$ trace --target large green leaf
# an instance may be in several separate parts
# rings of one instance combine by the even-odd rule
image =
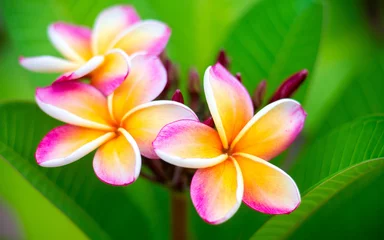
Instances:
[[[253,90],[258,82],[263,79],[267,79],[268,86],[266,92],[270,94],[285,79],[292,74],[305,68],[311,72],[316,60],[319,46],[322,23],[322,5],[316,1],[300,0],[291,0],[285,1],[271,0],[269,1],[263,1],[253,7],[236,25],[228,36],[227,41],[224,45],[229,54],[232,58],[232,69],[236,72],[241,72],[244,83],[249,90]],[[296,95],[296,98],[302,99],[307,84],[306,83]]]
[[[168,221],[164,219],[169,219],[168,194],[165,189],[140,179],[134,184],[128,187],[112,187],[99,181],[93,172],[91,156],[86,157],[65,167],[45,169],[37,165],[34,158],[34,152],[38,143],[44,135],[58,123],[44,114],[35,105],[27,103],[11,103],[0,105],[0,155],[1,161],[5,160],[15,168],[39,191],[64,213],[83,231],[92,239],[120,239],[138,235],[142,238],[160,239],[169,238]]]
[[[358,72],[351,76],[349,84],[341,90],[339,90],[340,94],[336,95],[328,108],[323,110],[323,116],[317,118],[317,130],[316,125],[312,127],[310,134],[313,135],[319,136],[319,134],[327,132],[330,129],[337,127],[358,117],[370,114],[379,113],[384,113],[384,96],[382,93],[382,89],[384,89],[384,56],[379,54],[374,56],[363,65]]]
[[[325,136],[320,138],[309,146],[295,164],[290,173],[298,185],[302,193],[323,179],[348,167],[366,160],[377,158],[384,157],[384,115],[362,117],[356,120],[332,131]]]
[[[261,236],[276,239],[287,238],[309,218],[333,197],[349,185],[354,184],[365,176],[380,175],[383,173],[384,161],[384,134],[384,116],[371,116],[362,118],[335,130],[317,141],[311,146],[297,163],[296,166],[290,174],[296,182],[302,192],[307,192],[304,196],[301,204],[298,209],[289,215],[277,216],[272,217],[266,224],[255,233],[254,238]]]
[[[168,23],[172,29],[172,37],[168,48],[173,59],[182,66],[185,71],[187,67],[196,66],[201,74],[206,69],[208,65],[212,64],[215,56],[217,55],[220,45],[225,39],[231,26],[246,12],[248,8],[261,0],[212,0],[208,1],[204,0],[185,1],[173,0],[160,1],[154,0],[147,0],[159,18]],[[166,8],[163,4],[167,4]]]
[[[300,207],[291,214],[277,217],[273,217],[256,232],[252,237],[252,239],[266,238],[271,239],[283,239],[289,236],[301,225],[316,211],[324,205],[333,197],[345,188],[352,184],[356,184],[356,181],[367,176],[368,175],[381,173],[384,169],[384,158],[379,158],[366,161],[352,166],[339,172],[323,181],[304,195]]]
[[[369,14],[365,12],[366,6],[365,1],[353,0],[324,0],[324,19],[326,19],[325,26],[322,33],[322,39],[319,51],[319,56],[314,70],[311,74],[309,85],[303,105],[309,116],[306,123],[306,133],[317,137],[317,133],[327,133],[322,128],[324,121],[333,121],[339,125],[355,118],[364,113],[377,113],[380,107],[369,102],[370,106],[363,106],[359,103],[366,103],[366,97],[370,98],[372,93],[375,97],[376,92],[372,91],[367,92],[370,84],[375,85],[377,89],[381,89],[378,80],[383,78],[378,65],[383,63],[384,50],[381,39],[374,34],[374,28],[367,23],[367,18]],[[340,114],[334,115],[337,111],[341,109],[341,101],[351,115],[346,116],[344,108]],[[356,94],[353,99],[344,95],[346,91]],[[364,91],[359,91],[357,84],[362,84]],[[345,96],[348,97],[348,102],[343,100]],[[337,110],[334,109],[335,105],[339,105]],[[339,116],[341,121],[337,122]],[[333,115],[329,115],[331,110]]]
[[[7,162],[3,160],[0,160],[0,183],[0,204],[3,202],[7,203],[9,209],[14,213],[18,223],[20,234],[28,239],[51,239],[53,235],[58,240],[73,239],[80,240],[84,240],[88,239],[84,233],[55,206],[45,198],[27,181],[22,176],[22,175]],[[36,222],[36,216],[39,216],[39,220]]]

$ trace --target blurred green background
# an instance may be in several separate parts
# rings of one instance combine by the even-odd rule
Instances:
[[[348,146],[349,142],[340,141],[318,148],[311,145],[322,141],[332,129],[335,139],[341,138],[336,135],[338,127],[367,115],[384,113],[384,3],[380,0],[215,0],[208,1],[146,0],[121,1],[113,0],[97,1],[85,0],[1,0],[0,8],[0,101],[7,104],[0,112],[0,122],[5,119],[16,126],[23,124],[29,129],[39,126],[40,132],[28,138],[22,130],[0,129],[8,146],[21,141],[17,149],[23,149],[24,143],[32,154],[37,142],[56,122],[49,119],[36,123],[31,120],[44,115],[24,102],[33,102],[35,87],[49,85],[56,76],[28,72],[20,67],[17,60],[20,55],[31,56],[47,54],[58,55],[49,42],[46,33],[47,25],[55,21],[64,21],[91,26],[98,13],[106,7],[117,3],[133,4],[143,19],[154,18],[165,22],[173,29],[167,51],[173,61],[179,64],[184,80],[188,69],[193,66],[202,74],[207,66],[213,63],[219,50],[225,48],[232,60],[231,65],[233,72],[241,71],[246,86],[251,94],[260,80],[268,79],[268,97],[283,79],[296,71],[307,68],[310,73],[305,85],[294,97],[303,103],[308,116],[300,146],[301,152],[290,150],[283,158],[276,159],[275,163],[297,175],[305,190],[316,184],[317,180],[311,181],[306,165],[318,170],[321,161],[326,161],[319,156],[323,149],[339,146]],[[27,170],[0,153],[0,204],[12,213],[20,239],[58,239],[117,238],[121,237],[166,239],[170,237],[169,228],[169,194],[167,190],[142,180],[113,195],[114,199],[124,195],[118,203],[111,201],[112,213],[102,222],[102,215],[85,214],[98,208],[108,208],[109,187],[92,185],[100,194],[92,193],[87,202],[82,202],[83,195],[75,193],[74,201],[58,194],[49,187],[58,184],[63,191],[76,191],[66,186],[80,184],[79,178],[93,178],[90,158],[64,168],[63,172],[35,168]],[[383,212],[384,181],[383,170],[363,177],[357,183],[343,189],[308,217],[291,235],[283,235],[295,239],[347,237],[353,239],[364,237],[371,239],[383,239],[384,231]],[[202,222],[190,205],[190,236],[194,239],[222,238],[227,239],[249,239],[268,218],[243,206],[233,219],[220,226],[209,226]],[[377,147],[364,149],[363,156],[383,157],[384,130],[377,125],[372,132],[379,131],[377,137],[356,138],[361,144],[376,142]],[[111,233],[122,229],[112,226],[114,221],[123,221],[119,226],[126,226],[126,233]],[[3,113],[20,109],[13,116],[12,121]],[[79,214],[71,207],[79,202],[82,207]],[[96,221],[87,225],[82,222],[97,215]],[[104,231],[89,233],[101,226]],[[295,164],[296,158],[306,158],[303,162],[299,161]],[[75,170],[84,168],[88,169],[87,173]],[[29,159],[33,163],[31,154],[24,153]],[[120,206],[124,206],[124,211],[119,216]],[[183,81],[181,87],[184,91],[187,85]],[[351,132],[357,123],[351,123]],[[42,171],[44,178],[36,176]],[[323,171],[320,166],[319,181]]]

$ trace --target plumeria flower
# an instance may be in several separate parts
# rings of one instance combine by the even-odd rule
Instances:
[[[191,120],[182,120],[166,125],[161,131],[153,143],[154,148],[159,157],[170,163],[181,167],[198,169],[194,175],[191,184],[191,195],[192,201],[199,215],[207,222],[213,224],[218,224],[225,221],[235,214],[242,201],[250,207],[263,213],[270,214],[282,214],[289,213],[298,207],[300,203],[300,195],[296,184],[285,172],[268,162],[271,159],[287,148],[292,142],[302,129],[306,114],[298,102],[290,99],[283,99],[269,104],[254,116],[251,98],[243,85],[224,68],[219,63],[206,70],[204,78],[204,87],[206,99],[217,130],[197,121]]]
[[[86,76],[90,77],[91,83],[106,95],[110,94],[123,82],[127,75],[129,70],[129,63],[125,54],[131,55],[138,52],[145,52],[152,55],[159,55],[164,49],[170,36],[171,30],[164,24],[154,20],[147,20],[141,21],[134,8],[122,5],[108,8],[100,13],[97,18],[94,25],[93,30],[83,26],[78,26],[60,22],[55,23],[49,26],[48,31],[48,35],[50,40],[54,46],[66,59],[59,58],[52,56],[42,56],[25,58],[21,56],[20,61],[21,65],[30,70],[38,72],[61,73],[65,73],[58,80],[60,81],[78,79]]]
[[[107,99],[101,92],[91,85],[75,81],[56,82],[50,86],[36,89],[36,100],[40,108],[49,115],[68,124],[53,129],[46,135],[38,146],[35,156],[39,165],[46,167],[56,167],[68,164],[77,160],[94,150],[98,148],[93,161],[93,168],[99,179],[109,184],[118,185],[126,185],[132,183],[139,176],[141,165],[141,154],[148,158],[154,159],[158,158],[152,147],[152,143],[159,131],[164,125],[177,120],[186,119],[197,120],[197,117],[192,110],[180,103],[166,100],[149,102],[158,96],[164,88],[166,83],[166,72],[160,60],[156,57],[143,54],[137,54],[132,59],[132,68],[130,74],[121,86]]]

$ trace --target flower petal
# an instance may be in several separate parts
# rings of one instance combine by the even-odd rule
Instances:
[[[113,49],[106,54],[104,60],[103,64],[99,66],[96,70],[91,73],[91,81],[92,85],[99,89],[103,94],[107,96],[111,94],[117,88],[123,83],[129,72],[130,66],[130,60],[128,56],[122,50],[118,49]]]
[[[86,76],[90,74],[103,64],[105,58],[103,57],[105,56],[95,56],[85,63],[83,64],[73,72],[67,73],[59,77],[56,81],[57,82],[59,82],[73,80],[79,79]]]
[[[114,133],[68,125],[63,125],[51,130],[43,139],[38,146],[35,156],[38,164],[45,167],[56,167],[65,165],[73,162],[83,157],[94,150],[105,142],[114,137]]]
[[[211,224],[219,224],[227,220],[234,215],[240,206],[243,195],[244,188],[243,187],[243,181],[240,169],[236,161],[231,157],[219,164],[209,168],[198,169],[193,178],[191,184],[191,196],[193,204],[201,218],[205,221]]]
[[[47,87],[36,89],[36,99],[37,103],[42,110],[54,118],[73,125],[98,129],[103,130],[112,130],[113,123],[109,115],[106,98],[97,89],[90,85],[74,81],[67,81],[63,82],[59,82]]]
[[[59,73],[72,71],[78,68],[80,64],[63,59],[51,56],[39,56],[37,57],[20,57],[19,60],[20,64],[25,68],[31,71],[49,73]]]
[[[258,112],[239,134],[233,142],[231,148],[233,152],[238,152],[247,153],[263,159],[268,160],[276,156],[286,149],[294,140],[303,128],[306,114],[299,103],[291,99],[282,99],[268,105]]]
[[[91,48],[91,30],[85,27],[81,26],[77,26],[61,22],[59,22],[50,25],[48,29],[48,35],[52,43],[61,54],[70,60],[78,62],[82,62],[86,61],[92,57]]]
[[[286,214],[291,212],[297,208],[301,201],[299,190],[291,177],[282,170],[275,166],[264,160],[248,154],[238,153],[240,154],[234,154],[234,157],[237,161],[240,167],[244,181],[244,192],[243,201],[250,207],[265,214]]]
[[[168,26],[158,21],[152,20],[146,20],[135,24],[120,34],[111,45],[114,48],[119,48],[125,51],[129,55],[134,53],[141,52],[145,52],[151,55],[159,55],[164,49],[170,37],[171,31]]]
[[[159,58],[153,56],[142,54],[135,54],[131,60],[131,69],[129,75],[119,88],[113,93],[113,111],[115,119],[119,120],[131,109],[141,104],[149,102],[156,98],[163,90],[167,81],[167,77],[165,69]]]
[[[177,166],[189,168],[201,168],[210,167],[219,163],[227,159],[227,154],[224,154],[220,138],[216,130],[206,125],[195,120],[180,120],[169,124],[162,128],[158,135],[153,143],[153,146],[157,155],[165,161]]]
[[[95,23],[92,38],[92,50],[95,55],[99,54],[103,54],[109,50],[110,43],[115,39],[118,34],[122,32],[133,24],[139,21],[140,18],[133,7],[125,5],[119,5],[110,7],[102,11],[98,16]]]
[[[141,168],[141,158],[139,149],[134,139],[125,130],[120,128],[119,130],[120,134],[119,136],[109,141],[103,145],[97,150],[93,163],[93,167],[96,174],[99,179],[106,183],[114,185],[127,185],[133,182],[138,178]]]
[[[212,67],[210,67],[206,70],[204,78],[204,89],[208,105],[217,129],[222,140],[224,148],[228,148],[232,141],[240,131],[253,116],[253,107],[251,99],[247,91],[241,83],[234,77],[220,64],[217,64]]]
[[[142,155],[148,158],[154,159],[158,158],[153,149],[152,144],[162,127],[169,123],[183,119],[188,119],[198,121],[198,119],[194,112],[185,105],[172,101],[162,100],[164,101],[156,101],[140,105],[128,112],[122,123],[122,127],[126,129],[130,133],[137,143],[140,149]]]

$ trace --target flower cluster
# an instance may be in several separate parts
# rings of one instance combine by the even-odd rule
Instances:
[[[64,23],[53,23],[48,30],[49,39],[65,59],[49,56],[20,58],[21,65],[30,70],[41,72],[56,72],[61,74],[50,86],[36,89],[36,102],[43,112],[67,124],[53,129],[43,138],[36,151],[37,164],[46,167],[56,167],[71,163],[97,149],[93,161],[93,167],[96,175],[103,182],[114,185],[126,185],[135,181],[140,174],[143,159],[157,177],[167,179],[166,173],[161,164],[174,172],[178,169],[184,170],[185,175],[193,174],[190,187],[192,201],[199,215],[208,223],[219,224],[230,218],[238,209],[242,201],[255,210],[269,214],[282,214],[292,212],[300,203],[300,195],[296,184],[285,172],[268,162],[288,147],[303,128],[306,114],[298,102],[287,98],[295,91],[306,75],[306,71],[295,74],[283,84],[272,98],[270,103],[254,116],[254,109],[261,106],[266,86],[265,81],[260,83],[252,99],[242,84],[240,74],[233,77],[227,69],[229,62],[224,52],[219,53],[218,63],[206,70],[203,82],[205,96],[211,117],[201,123],[196,113],[201,111],[200,84],[197,72],[191,71],[188,87],[192,110],[184,104],[182,93],[178,89],[171,100],[155,100],[169,88],[172,65],[168,59],[162,62],[158,56],[164,49],[170,36],[170,30],[165,24],[153,20],[141,21],[135,10],[128,6],[115,6],[105,10],[97,17],[93,30]]]

